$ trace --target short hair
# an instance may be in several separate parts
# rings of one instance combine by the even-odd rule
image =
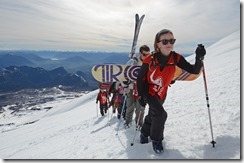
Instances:
[[[147,45],[142,45],[139,50],[141,54],[143,51],[148,51],[146,52],[150,51],[150,49]]]

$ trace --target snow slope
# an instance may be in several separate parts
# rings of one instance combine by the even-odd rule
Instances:
[[[95,99],[98,91],[93,91],[88,94],[74,100],[61,102],[49,111],[38,116],[32,117],[31,121],[36,120],[40,120],[32,124],[19,126],[10,131],[2,132],[0,136],[0,158],[5,159],[239,159],[240,157],[240,32],[238,31],[225,38],[208,48],[205,63],[209,91],[212,119],[214,134],[217,144],[214,150],[210,144],[211,138],[202,75],[197,80],[190,82],[177,82],[170,88],[166,102],[164,106],[168,113],[168,119],[166,123],[164,143],[166,150],[162,155],[155,154],[152,149],[151,143],[143,145],[139,144],[139,132],[136,138],[134,147],[129,146],[135,132],[135,125],[130,128],[125,130],[122,125],[118,136],[115,135],[117,127],[118,121],[115,115],[108,121],[108,116],[102,117],[97,117]],[[192,60],[195,56],[190,56],[187,60]]]

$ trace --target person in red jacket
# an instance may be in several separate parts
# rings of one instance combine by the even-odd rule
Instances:
[[[98,94],[96,101],[97,104],[99,100],[100,104],[100,112],[103,117],[105,112],[106,115],[108,108],[108,98],[109,100],[107,92],[104,90],[100,90],[100,92]]]
[[[167,113],[164,109],[163,104],[166,98],[168,87],[172,81],[175,71],[175,67],[177,66],[183,69],[192,74],[198,74],[201,70],[203,64],[202,62],[206,53],[205,49],[203,45],[199,45],[196,50],[196,57],[195,64],[193,65],[186,61],[183,56],[173,51],[174,44],[176,40],[172,32],[168,29],[164,29],[159,32],[155,35],[154,49],[155,51],[144,60],[141,68],[138,74],[137,83],[138,93],[139,97],[138,99],[141,105],[145,106],[147,102],[149,106],[149,111],[147,116],[146,116],[141,130],[140,141],[143,144],[149,142],[148,137],[150,136],[152,143],[153,148],[156,153],[160,153],[163,152],[163,146],[162,142],[164,138],[164,127],[167,117]]]

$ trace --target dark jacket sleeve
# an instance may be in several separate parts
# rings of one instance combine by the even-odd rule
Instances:
[[[149,65],[144,63],[143,64],[139,72],[138,71],[137,84],[138,94],[139,96],[143,96],[145,90],[144,86],[145,87],[143,80],[146,76],[149,68]]]
[[[98,93],[96,101],[99,101],[100,97],[100,93]]]
[[[192,74],[198,74],[200,72],[203,65],[203,62],[200,60],[196,59],[195,64],[193,65],[191,64],[187,61],[186,60],[183,56],[181,56],[179,62],[178,61],[177,66],[181,68],[182,69],[183,69]]]
[[[110,85],[109,93],[114,93],[115,86],[116,82],[113,82],[111,86]]]

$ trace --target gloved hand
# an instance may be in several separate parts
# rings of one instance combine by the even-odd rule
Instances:
[[[131,81],[123,81],[123,84],[129,86],[127,85],[131,84]]]
[[[206,55],[206,51],[204,47],[204,45],[200,44],[199,44],[195,52],[196,54],[196,59],[203,61],[201,60],[203,60],[205,55]]]
[[[97,99],[96,101],[96,105],[98,103]]]
[[[170,84],[171,84],[171,85],[175,83],[175,80],[172,80]]]
[[[143,107],[147,106],[146,105],[145,101],[142,96],[139,96],[138,100],[141,106]]]

